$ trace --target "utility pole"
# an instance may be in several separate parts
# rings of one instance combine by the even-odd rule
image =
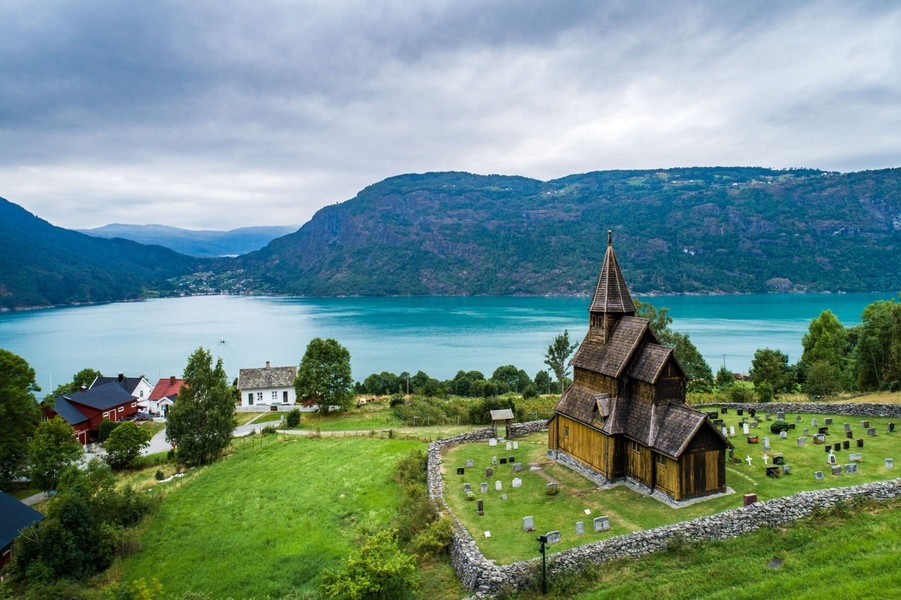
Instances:
[[[542,594],[547,595],[547,580],[546,557],[546,552],[547,536],[543,535],[537,538],[539,545],[539,551],[542,557]]]

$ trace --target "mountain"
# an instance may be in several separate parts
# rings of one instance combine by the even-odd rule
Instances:
[[[102,239],[54,226],[5,199],[0,198],[0,238],[3,242],[0,258],[0,309],[116,301],[141,298],[148,292],[167,287],[166,279],[193,272],[197,260],[159,246],[146,246],[123,239]]]
[[[613,230],[617,254],[634,293],[708,293],[895,290],[901,289],[901,169],[849,173],[733,167],[595,172],[575,175],[545,182],[521,177],[450,172],[395,176],[363,189],[354,199],[322,209],[297,232],[275,240],[262,249],[221,265],[250,289],[261,292],[324,296],[347,295],[534,295],[590,293],[605,249],[607,228]]]
[[[189,230],[161,225],[137,225],[116,223],[103,226],[98,228],[77,230],[82,233],[97,237],[108,238],[122,238],[145,244],[153,244],[162,246],[183,254],[196,257],[210,257],[231,256],[245,254],[263,247],[272,240],[297,230],[297,226],[269,226],[247,227],[227,231],[205,230]]]

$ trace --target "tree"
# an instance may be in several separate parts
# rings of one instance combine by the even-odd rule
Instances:
[[[184,374],[185,383],[176,402],[169,409],[166,433],[167,440],[176,445],[179,459],[187,464],[199,465],[211,463],[220,457],[222,452],[229,445],[236,422],[234,402],[220,358],[213,367],[211,353],[199,347],[189,358]]]
[[[901,382],[901,302],[893,301],[877,301],[867,306],[863,311],[861,324],[856,328],[857,342],[853,352],[853,359],[857,374],[857,384],[862,390],[877,389],[888,389],[898,384],[892,382]]]
[[[398,547],[396,530],[382,530],[368,537],[357,547],[353,549],[340,570],[325,570],[322,575],[322,591],[326,597],[354,600],[385,598],[408,598],[417,586],[416,562],[414,557],[405,553]]]
[[[790,391],[794,383],[791,369],[788,364],[788,356],[779,350],[764,348],[756,351],[752,360],[752,367],[750,373],[751,378],[756,388],[765,383],[771,388],[773,396],[777,396],[783,392]]]
[[[494,381],[501,387],[503,392],[509,391],[518,392],[522,392],[526,386],[530,384],[531,380],[526,372],[511,365],[506,365],[496,368],[490,379]]]
[[[40,411],[33,393],[39,389],[35,383],[35,372],[24,359],[9,351],[0,348],[0,490],[6,490],[13,479],[24,473],[27,467],[28,438],[32,436],[40,420]]]
[[[554,371],[560,386],[561,394],[565,387],[565,382],[568,371],[568,362],[570,357],[578,346],[578,342],[570,343],[568,330],[564,330],[564,333],[556,336],[549,346],[546,353],[544,362]]]
[[[735,375],[723,364],[717,372],[715,382],[717,387],[722,390],[730,387],[735,384]]]
[[[152,435],[149,430],[142,428],[132,421],[124,421],[109,434],[104,447],[107,453],[105,460],[112,469],[123,469],[129,467],[140,455],[142,449],[148,446]]]
[[[82,389],[82,387],[87,388],[99,377],[103,374],[97,370],[89,368],[84,368],[73,375],[72,381],[58,386],[54,389],[51,395],[54,398],[58,396],[74,393]]]
[[[31,475],[32,483],[37,487],[44,490],[55,489],[64,470],[78,461],[84,453],[72,427],[58,416],[53,419],[42,421],[35,431],[34,436],[29,446],[29,454],[31,465]]]
[[[649,303],[633,300],[636,310],[636,315],[648,319],[650,328],[661,344],[673,348],[673,353],[685,372],[690,387],[694,389],[701,389],[709,387],[713,382],[713,374],[709,366],[688,335],[671,330],[672,319],[668,314],[669,309],[665,307],[658,309]]]
[[[346,410],[351,406],[354,399],[349,351],[334,339],[322,339],[317,337],[311,340],[301,361],[294,385],[298,397],[313,399],[319,404],[320,414],[327,415],[332,404]]]
[[[534,383],[539,394],[547,394],[551,393],[551,384],[550,377],[547,371],[541,370],[536,373],[534,379]]]
[[[827,309],[810,322],[808,331],[802,339],[803,352],[798,365],[805,393],[817,396],[831,395],[841,388],[841,374],[845,369],[849,349],[847,329],[842,325],[831,311]]]

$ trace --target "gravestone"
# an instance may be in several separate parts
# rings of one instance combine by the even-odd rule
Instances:
[[[484,537],[487,538],[491,538],[491,532],[487,530],[484,533]]]
[[[886,458],[884,462],[884,465],[886,469],[894,469],[893,458]]]
[[[729,429],[729,435],[730,437],[734,437],[736,435],[735,432],[735,426],[731,426],[730,424]]]
[[[874,437],[877,435],[876,430],[876,428],[868,428],[867,430],[868,436],[873,437]]]
[[[464,486],[464,493],[468,494],[472,493],[471,486],[471,484],[469,483],[465,483]]]
[[[748,506],[753,504],[757,502],[757,494],[753,493],[748,493],[743,495],[743,505]]]
[[[794,423],[791,423],[787,424],[788,429],[793,430],[797,429],[796,428],[796,424]]]
[[[849,456],[849,460],[856,462],[858,462],[862,460],[862,454],[860,453],[851,453]]]
[[[722,407],[720,410],[720,414],[724,414],[722,415],[728,414],[728,407]]]
[[[857,463],[849,463],[844,465],[846,475],[847,474],[849,474],[856,473],[858,467]]]
[[[502,481],[498,480],[496,480],[495,485],[495,490],[497,491],[501,491],[502,489]]]
[[[782,465],[783,471],[783,475],[790,475],[791,473],[791,469],[790,465],[786,464]]]
[[[832,475],[838,476],[842,475],[842,469],[840,465],[834,465],[831,467],[831,471]]]
[[[502,456],[499,460],[500,464],[502,465],[507,464],[507,458],[503,457]]]
[[[818,427],[818,421],[816,418],[812,418],[811,421],[811,427]]]
[[[522,480],[519,478],[514,478],[512,481],[512,487],[514,488],[518,488],[522,486]]]
[[[823,434],[828,434],[828,427],[824,426],[818,428],[818,433]]]
[[[756,409],[752,408],[748,410],[748,412],[751,417],[753,417],[756,415],[757,411]]]
[[[719,415],[719,411],[708,411],[707,413],[706,411],[707,418],[711,420],[712,421],[718,419]]]
[[[860,426],[865,429],[869,428],[870,426],[869,422],[868,420],[864,420],[860,422]]]
[[[803,435],[806,436],[810,435],[808,427],[803,430]]]
[[[743,434],[747,436],[749,433],[749,426],[747,423],[743,423],[742,426]]]
[[[471,460],[467,460],[466,463],[465,467],[468,468],[473,468],[474,466],[474,461],[470,459]]]
[[[576,535],[584,535],[585,531],[584,530],[584,522],[582,521],[577,521],[575,525],[576,533]]]
[[[747,439],[747,443],[750,444],[758,444],[759,442],[759,436],[754,435],[756,436],[748,436]]]
[[[768,451],[771,449],[769,437],[764,437],[763,440],[763,447],[764,451]]]
[[[491,462],[492,465],[497,465],[497,457],[495,456],[493,456]]]
[[[721,428],[721,432],[724,437],[727,437],[728,435],[728,429],[724,424]]]
[[[888,431],[889,433],[893,433],[895,430],[895,423],[893,422],[889,422],[888,425]]]
[[[515,463],[513,466],[513,473],[517,473],[522,471],[523,467],[522,463]]]
[[[774,465],[772,466],[767,466],[766,469],[766,473],[765,473],[767,477],[776,478],[780,477],[780,472],[781,470],[779,466]]]
[[[723,420],[718,418],[718,419],[713,420],[713,423],[714,425],[719,427],[724,425],[724,421]]]
[[[854,435],[852,431],[847,431],[846,434],[846,438],[849,439],[853,439]]]
[[[516,461],[514,456],[509,456],[508,459],[508,463],[511,464],[515,463]]]
[[[756,420],[752,420],[750,423],[750,427],[753,428],[758,428],[759,426],[759,422]]]
[[[833,419],[828,417],[824,419],[824,425],[830,425],[833,423]]]
[[[840,442],[836,442],[833,446],[833,450],[837,452],[841,450],[842,448],[842,446]]]
[[[522,518],[522,529],[525,531],[534,531],[534,520],[533,516],[527,516]]]
[[[799,437],[797,440],[797,446],[805,446],[806,444],[806,438],[804,437]]]
[[[486,482],[482,482],[480,485],[480,492],[483,493],[487,493],[488,491],[488,483]]]
[[[560,531],[551,531],[546,534],[548,544],[555,544],[560,542],[561,536]]]
[[[763,456],[762,454],[762,459],[765,465],[768,465],[769,454],[765,454]]]
[[[831,445],[828,445],[824,446],[824,449],[827,454],[829,454],[833,452],[833,449]]]
[[[485,478],[489,478],[493,477],[494,471],[495,470],[491,467],[487,467],[485,470]]]
[[[864,442],[863,438],[860,438],[856,440],[856,444],[858,448],[860,448],[864,447]]]
[[[851,449],[850,448],[850,441],[848,440],[844,440],[842,444],[842,448],[845,450]]]
[[[738,416],[742,416],[743,414],[743,410],[742,408],[738,408],[736,412],[736,413]]]
[[[752,465],[752,457],[749,455],[748,455],[745,460],[747,461],[749,467],[753,466]]]
[[[780,439],[787,439],[788,435],[787,431],[785,430],[781,431],[780,431],[779,435]]]
[[[484,515],[484,511],[483,500],[478,498],[477,503],[477,514],[482,515]]]
[[[508,497],[507,498],[507,494],[503,493],[505,494],[501,494],[500,499],[504,501],[506,501]]]
[[[765,416],[765,421],[771,421],[772,419],[772,417],[770,413],[766,413]]]
[[[554,495],[558,493],[558,484],[555,482],[551,482],[546,485],[546,494],[549,495]]]
[[[555,459],[555,451],[551,449],[548,449],[546,453],[546,457],[549,459]]]
[[[489,446],[492,447],[498,446],[497,445],[497,441],[499,441],[495,438],[490,438],[489,441]]]
[[[827,458],[828,464],[833,465],[837,464],[837,459],[835,455],[831,453],[830,453]]]
[[[506,450],[508,451],[512,450],[512,443],[511,441],[507,441],[506,444]]]
[[[850,423],[845,423],[844,422],[843,427],[846,432],[850,432],[851,431],[851,427]]]
[[[822,471],[817,471],[814,473],[815,479],[816,480],[822,480],[824,479],[824,475]]]
[[[777,412],[776,418],[779,420],[785,420],[785,413],[783,412]]]
[[[513,450],[518,450],[518,441],[515,441],[511,444],[513,444]]]
[[[802,419],[801,415],[797,415],[796,418],[796,422],[801,422],[802,420]]]
[[[465,473],[465,469],[462,467],[458,467],[456,470],[457,475],[464,475]]]
[[[606,531],[610,529],[610,524],[608,516],[600,516],[593,519],[593,529],[595,532]]]
[[[777,453],[773,455],[773,461],[774,465],[784,465],[785,461],[784,460],[784,455],[780,453]]]

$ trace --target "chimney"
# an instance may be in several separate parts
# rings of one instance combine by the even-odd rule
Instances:
[[[125,378],[124,373],[119,373],[118,376],[118,380],[120,383],[124,381]]]
[[[270,367],[270,361],[266,361],[266,368],[269,369]]]
[[[86,385],[82,384],[80,387],[80,391],[84,391],[88,389]]]
[[[174,376],[170,376],[170,385],[175,385],[176,381],[176,377],[173,375]]]

